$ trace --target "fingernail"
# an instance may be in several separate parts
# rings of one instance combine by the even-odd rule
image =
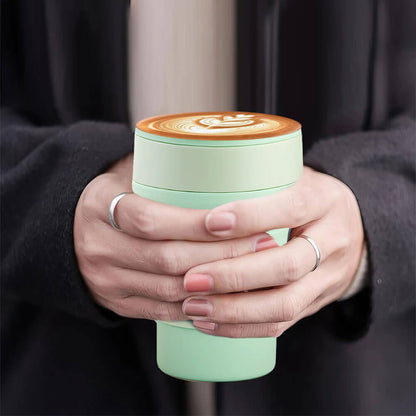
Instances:
[[[212,287],[213,280],[211,276],[206,274],[192,274],[185,277],[184,282],[184,288],[189,292],[198,292],[209,291]]]
[[[234,214],[230,212],[217,212],[215,213],[210,213],[206,218],[206,228],[211,232],[215,232],[228,231],[230,230],[235,226],[236,218]]]
[[[274,239],[274,238],[270,236],[259,239],[258,241],[257,241],[255,249],[255,252],[257,252],[271,248],[278,247],[278,245]]]
[[[212,322],[200,321],[193,321],[193,325],[198,329],[205,333],[212,334],[215,330],[217,328],[217,324]]]
[[[213,307],[211,303],[204,299],[192,299],[185,301],[183,305],[183,313],[189,316],[197,316],[195,317],[202,316],[207,316],[211,314],[213,309]]]

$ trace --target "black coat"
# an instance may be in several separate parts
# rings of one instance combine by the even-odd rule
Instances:
[[[216,384],[218,414],[413,414],[415,410],[415,109],[416,3],[410,0],[264,1],[238,2],[239,109],[276,113],[297,119],[303,124],[306,163],[337,177],[350,186],[360,203],[369,252],[371,287],[347,301],[335,303],[295,325],[278,340],[278,367],[269,375],[252,381]],[[1,3],[2,67],[1,153],[2,171],[2,311],[2,414],[89,414],[184,414],[185,382],[166,376],[156,369],[154,322],[123,319],[93,303],[77,267],[72,234],[74,211],[84,185],[133,148],[133,136],[127,124],[126,17],[128,2],[119,0],[26,1],[5,0]]]

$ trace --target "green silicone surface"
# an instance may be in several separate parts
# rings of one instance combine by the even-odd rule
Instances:
[[[301,134],[301,128],[297,131],[287,134],[273,137],[256,139],[252,140],[248,139],[240,140],[207,140],[185,139],[163,136],[158,136],[141,130],[137,128],[135,130],[135,135],[155,141],[165,143],[180,145],[204,147],[220,147],[253,146],[291,139]]]
[[[170,205],[198,209],[211,209],[219,205],[236,200],[241,200],[270,195],[290,186],[291,184],[278,187],[248,192],[224,192],[214,193],[194,192],[178,191],[147,186],[133,181],[132,186],[133,192],[145,198]]]
[[[267,139],[269,143],[243,146],[196,146],[178,145],[151,140],[135,134],[135,159],[133,171],[133,180],[138,183],[159,188],[188,191],[203,192],[240,192],[272,188],[278,185],[285,185],[295,182],[302,172],[302,143],[300,130],[291,139],[285,140]],[[251,142],[256,140],[245,140]]]
[[[157,322],[157,363],[160,369],[170,375],[182,379],[198,381],[213,381],[217,382],[243,380],[262,376],[273,370],[276,360],[276,338],[247,338],[243,339],[218,337],[202,333],[195,329],[181,328],[172,326],[165,322]]]

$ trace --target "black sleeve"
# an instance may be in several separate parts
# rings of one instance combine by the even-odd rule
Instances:
[[[94,177],[106,170],[108,166],[133,150],[133,136],[129,128],[123,124],[102,122],[82,121],[67,126],[37,127],[31,125],[11,111],[2,110],[1,149],[1,220],[2,296],[9,296],[47,308],[57,308],[79,317],[105,325],[118,321],[115,315],[97,306],[89,294],[78,269],[73,242],[73,221],[76,204],[83,189]]]
[[[350,337],[363,332],[370,322],[364,319],[366,312],[371,321],[384,320],[407,311],[415,306],[415,234],[416,230],[415,211],[415,167],[416,153],[415,149],[416,127],[415,119],[405,116],[394,118],[385,130],[353,133],[318,141],[305,155],[305,164],[336,177],[349,186],[356,196],[360,207],[367,243],[369,258],[369,273],[371,280],[371,289],[335,305],[335,312],[339,319],[337,332],[342,334],[342,326],[348,325],[343,336]]]

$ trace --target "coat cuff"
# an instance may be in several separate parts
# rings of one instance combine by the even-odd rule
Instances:
[[[364,242],[360,261],[355,275],[352,280],[352,282],[348,288],[344,293],[337,301],[342,301],[346,300],[350,298],[358,293],[370,284],[370,280],[368,270],[368,256],[366,242]]]

